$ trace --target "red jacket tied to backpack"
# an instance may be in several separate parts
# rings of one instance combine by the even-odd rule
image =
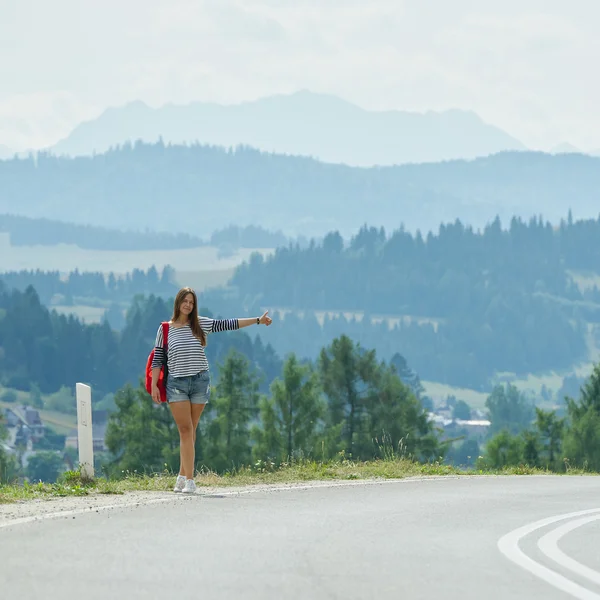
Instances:
[[[162,322],[163,336],[164,361],[159,373],[157,385],[160,392],[160,398],[161,402],[166,402],[166,386],[168,373],[167,368],[168,338],[169,326],[169,322]],[[146,390],[150,395],[152,391],[152,364],[155,353],[155,348],[153,348],[148,358],[146,368]]]

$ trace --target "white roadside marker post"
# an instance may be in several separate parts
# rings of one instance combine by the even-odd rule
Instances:
[[[79,462],[81,473],[84,477],[93,478],[94,473],[93,439],[92,420],[91,387],[81,383],[76,383],[76,392],[78,432],[78,442]]]

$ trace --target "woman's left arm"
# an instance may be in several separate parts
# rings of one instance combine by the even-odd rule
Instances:
[[[268,326],[272,323],[272,319],[268,315],[268,311],[264,311],[266,312],[260,317],[250,318],[241,318],[237,319],[240,328],[249,327],[247,326],[262,324]]]
[[[200,317],[200,322],[202,327],[206,333],[212,333],[224,331],[231,331],[247,327],[252,325],[263,324],[268,326],[272,323],[272,319],[268,315],[268,310],[261,317],[229,319],[209,319],[205,317]]]

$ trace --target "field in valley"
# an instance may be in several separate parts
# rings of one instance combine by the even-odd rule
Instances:
[[[249,258],[254,251],[266,256],[275,251],[271,248],[259,249],[241,249],[226,256],[221,255],[219,248],[210,246],[179,250],[113,251],[86,250],[73,245],[41,246],[11,246],[8,234],[0,232],[0,272],[27,270],[58,271],[65,275],[74,270],[110,273],[124,275],[136,268],[146,270],[154,265],[160,272],[167,264],[175,269],[175,282],[182,287],[189,286],[200,292],[212,288],[226,286],[233,275],[235,268]],[[106,307],[98,306],[78,305],[72,306],[56,305],[51,307],[62,314],[73,314],[87,323],[100,323]]]
[[[77,419],[75,415],[71,415],[49,410],[39,409],[40,417],[43,423],[51,428],[57,433],[66,435],[75,428],[77,427]],[[27,403],[29,396],[28,392],[22,392],[16,391],[18,405]],[[16,404],[0,400],[0,409],[10,408]],[[0,387],[0,398],[6,390]]]
[[[112,251],[88,250],[72,245],[63,244],[55,246],[11,246],[8,234],[0,232],[0,272],[26,270],[58,271],[66,274],[73,270],[123,274],[130,272],[135,268],[146,270],[153,266],[160,270],[169,265],[176,270],[178,283],[184,284],[195,282],[199,290],[209,286],[223,285],[228,281],[237,266],[248,259],[253,252],[258,252],[266,256],[275,251],[271,248],[261,249],[240,249],[227,256],[221,255],[219,248],[210,246],[176,250]]]

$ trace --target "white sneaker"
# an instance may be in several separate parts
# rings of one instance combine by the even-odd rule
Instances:
[[[186,481],[186,477],[181,475],[178,475],[175,486],[173,490],[176,493],[181,493],[184,489],[184,488]]]
[[[194,494],[196,491],[196,485],[193,479],[187,479],[185,483],[185,485],[182,491],[182,493],[189,494]]]

